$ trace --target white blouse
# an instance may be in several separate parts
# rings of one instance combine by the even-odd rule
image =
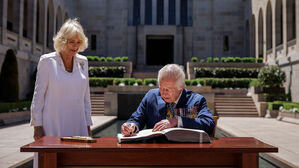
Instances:
[[[86,57],[76,54],[73,60],[73,70],[71,73],[66,71],[61,57],[57,51],[49,54],[42,55],[39,61],[37,69],[37,74],[34,93],[31,108],[31,125],[36,126],[43,126],[46,136],[88,136],[87,126],[92,125],[91,116],[91,110],[90,95],[88,73],[88,62]]]

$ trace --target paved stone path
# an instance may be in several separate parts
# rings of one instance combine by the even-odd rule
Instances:
[[[33,157],[33,153],[25,152],[20,152],[20,147],[26,144],[33,142],[33,127],[30,126],[29,123],[27,123],[23,124],[0,128],[0,162],[0,168],[2,168],[15,167],[32,159]],[[117,118],[114,116],[92,116],[93,126],[90,128],[93,129],[97,128],[107,123]]]
[[[233,136],[246,137],[254,137],[264,142],[279,148],[279,153],[271,153],[265,154],[278,160],[277,164],[281,167],[287,167],[285,166],[294,167],[299,167],[299,125],[297,124],[284,122],[271,118],[267,118],[257,117],[259,118],[251,117],[220,117],[217,126],[222,130],[228,133]]]

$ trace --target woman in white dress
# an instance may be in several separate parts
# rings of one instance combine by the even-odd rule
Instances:
[[[31,125],[34,126],[34,139],[37,140],[44,136],[91,136],[90,126],[92,125],[89,83],[88,72],[88,62],[86,57],[78,54],[86,49],[88,45],[88,40],[85,35],[82,27],[76,19],[70,19],[64,23],[58,33],[53,39],[56,52],[49,53],[41,56],[37,68],[37,75],[31,109]],[[35,159],[34,167],[37,167],[37,160],[35,155]]]

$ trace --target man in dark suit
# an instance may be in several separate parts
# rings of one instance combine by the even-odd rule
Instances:
[[[158,80],[159,88],[149,90],[143,99],[136,111],[131,116],[129,120],[121,126],[121,131],[124,136],[129,136],[141,130],[146,126],[146,128],[153,128],[153,131],[160,131],[167,128],[178,127],[197,129],[203,130],[209,134],[212,133],[215,125],[212,115],[207,106],[205,98],[201,95],[185,89],[185,74],[181,67],[175,64],[168,64],[161,69],[158,74]]]

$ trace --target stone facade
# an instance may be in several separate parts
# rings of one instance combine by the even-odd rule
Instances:
[[[296,81],[299,77],[299,43],[296,41],[299,37],[299,4],[298,0],[266,0],[262,1],[258,0],[252,0],[248,7],[251,11],[251,15],[246,15],[245,20],[249,22],[249,28],[255,36],[251,36],[252,42],[249,44],[255,44],[250,46],[251,47],[251,51],[255,51],[255,57],[263,57],[265,62],[270,65],[278,65],[286,72],[287,80],[285,83],[286,92],[292,93],[292,101],[299,102],[299,86]]]
[[[299,5],[298,0],[179,0],[54,0],[0,0],[0,65],[2,65],[6,51],[10,48],[16,49],[17,53],[19,72],[20,94],[21,99],[25,98],[30,86],[30,77],[34,72],[40,55],[53,51],[52,37],[66,18],[78,17],[84,28],[89,41],[89,48],[82,54],[87,55],[109,56],[113,57],[120,56],[128,56],[135,68],[141,69],[168,63],[175,63],[183,65],[193,57],[203,58],[212,57],[224,57],[228,56],[237,57],[264,57],[264,63],[280,65],[287,75],[287,80],[286,84],[287,92],[291,92],[294,101],[299,101],[299,88],[296,84],[295,80],[299,75],[298,55],[299,47],[297,42],[299,25]]]

